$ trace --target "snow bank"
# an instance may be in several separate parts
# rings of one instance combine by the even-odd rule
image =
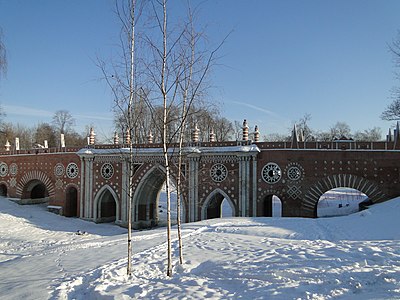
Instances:
[[[400,220],[399,216],[400,202],[398,198],[387,202],[373,206],[368,210],[344,217],[313,219],[289,218],[229,218],[208,220],[184,225],[184,265],[177,264],[177,237],[173,237],[174,275],[169,279],[165,274],[166,245],[164,228],[133,233],[133,276],[126,276],[126,230],[107,224],[96,224],[76,219],[65,218],[46,212],[43,206],[20,206],[0,198],[0,294],[7,299],[249,299],[400,299]],[[77,230],[86,231],[86,235],[76,235]]]

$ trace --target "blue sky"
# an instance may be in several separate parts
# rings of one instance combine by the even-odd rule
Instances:
[[[293,123],[307,113],[311,114],[311,127],[320,130],[327,130],[339,120],[348,123],[354,132],[378,126],[385,134],[392,123],[380,120],[380,114],[391,101],[391,89],[400,83],[394,76],[395,69],[393,59],[387,45],[395,39],[400,28],[400,1],[394,0],[331,1],[315,0],[302,1],[292,0],[260,1],[209,0],[193,2],[201,3],[200,18],[207,26],[207,33],[212,44],[218,44],[228,32],[233,31],[219,53],[220,59],[212,74],[212,86],[210,98],[221,103],[222,114],[229,119],[241,121],[246,118],[252,128],[257,124],[263,134],[275,132],[286,133]],[[69,110],[77,121],[76,130],[83,133],[86,125],[94,125],[98,136],[107,136],[113,131],[112,96],[105,83],[100,80],[102,74],[95,63],[97,57],[108,58],[115,52],[119,31],[119,24],[113,12],[114,1],[110,0],[36,0],[0,0],[0,22],[8,57],[8,74],[0,82],[0,103],[7,114],[6,121],[34,125],[40,122],[50,122],[54,112],[60,109]],[[179,0],[173,4],[187,2]]]

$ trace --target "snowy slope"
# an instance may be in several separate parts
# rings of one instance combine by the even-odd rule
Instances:
[[[126,230],[110,224],[96,224],[77,219],[69,219],[46,212],[43,206],[20,206],[5,199],[0,199],[0,299],[231,299],[400,299],[400,198],[373,206],[369,210],[343,217],[312,219],[290,218],[227,218],[210,220],[184,225],[184,239],[185,263],[180,267],[176,261],[177,254],[176,241],[174,241],[174,275],[171,279],[165,276],[165,265],[166,249],[164,228],[134,233],[133,275],[130,279],[126,275]],[[78,230],[88,232],[82,235],[75,234]]]

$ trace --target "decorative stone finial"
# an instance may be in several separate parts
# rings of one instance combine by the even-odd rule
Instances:
[[[96,133],[95,135],[94,128],[92,127],[90,128],[89,139],[89,145],[94,145],[95,143],[95,139]]]
[[[242,140],[244,141],[248,141],[248,130],[249,128],[247,124],[247,120],[246,119],[243,121],[242,134]]]
[[[19,139],[17,136],[15,139],[15,150],[18,151],[20,150],[20,146]]]
[[[117,132],[116,130],[114,134],[113,141],[114,145],[118,145],[119,143],[119,137]]]
[[[130,143],[131,145],[131,136],[129,128],[126,130],[125,140],[125,144],[129,145]]]
[[[196,122],[195,127],[192,132],[192,141],[193,143],[197,143],[199,140],[199,129],[197,125],[197,124]]]
[[[213,128],[210,128],[209,137],[209,141],[211,142],[215,142],[215,134]]]
[[[387,142],[392,142],[392,133],[390,127],[388,133],[386,137]]]
[[[294,149],[298,149],[298,138],[296,125],[295,124],[292,132],[292,137],[291,141],[292,139],[291,148]]]
[[[5,146],[5,151],[10,151],[11,147],[11,145],[7,139]]]
[[[259,142],[259,139],[260,133],[257,125],[256,124],[254,131],[254,142]]]
[[[149,130],[149,135],[148,133],[147,140],[149,144],[152,144],[153,142],[153,137],[152,132],[153,131]]]

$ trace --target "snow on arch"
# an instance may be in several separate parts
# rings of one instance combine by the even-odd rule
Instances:
[[[234,204],[230,198],[224,191],[219,188],[216,188],[208,195],[203,204],[201,210],[201,220],[205,220],[207,216],[207,209],[210,202],[213,198],[215,196],[218,194],[219,194],[224,197],[225,201],[226,199],[227,201],[230,206],[232,210],[232,215],[235,216],[236,214],[236,209]]]

